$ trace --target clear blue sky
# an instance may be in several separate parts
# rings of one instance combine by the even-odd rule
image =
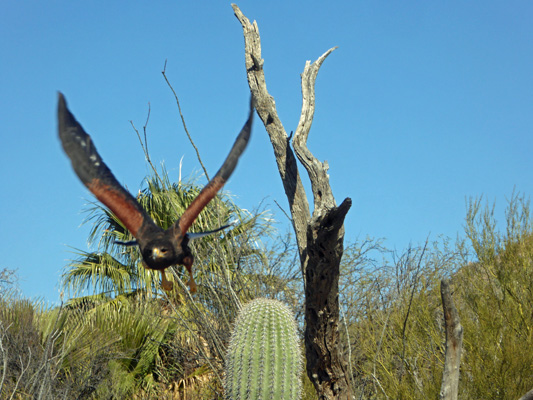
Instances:
[[[440,234],[455,238],[463,229],[466,197],[484,195],[490,202],[496,201],[500,216],[514,188],[528,196],[533,192],[533,3],[529,1],[428,2],[424,1],[238,2],[246,17],[259,22],[267,83],[287,132],[296,128],[301,106],[300,76],[306,60],[314,60],[331,47],[340,46],[325,62],[317,79],[317,108],[308,146],[319,159],[329,161],[332,188],[338,203],[350,195],[354,204],[346,220],[346,237],[349,242],[368,235],[387,238],[385,244],[399,250]],[[242,30],[228,2],[120,2],[6,1],[0,14],[0,74],[1,156],[0,267],[18,269],[23,295],[55,302],[58,298],[60,272],[72,256],[71,248],[87,249],[88,226],[81,226],[86,206],[92,198],[74,174],[55,133],[57,90],[64,92],[74,114],[92,136],[101,154],[120,181],[137,193],[148,170],[130,121],[142,128],[150,101],[149,143],[153,161],[165,163],[173,179],[177,181],[179,160],[184,155],[183,175],[200,176],[200,167],[183,131],[173,97],[160,73],[166,59],[168,76],[180,98],[185,118],[210,174],[216,172],[245,119],[249,95],[245,72]],[[264,198],[285,231],[286,220],[273,201],[287,206],[268,136],[257,119],[250,144],[226,188],[236,196],[237,205],[253,210]]]

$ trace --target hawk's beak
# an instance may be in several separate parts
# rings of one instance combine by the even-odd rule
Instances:
[[[152,253],[151,258],[155,260],[156,259],[160,258],[162,255],[162,253],[159,248],[154,248],[153,250],[152,248]]]

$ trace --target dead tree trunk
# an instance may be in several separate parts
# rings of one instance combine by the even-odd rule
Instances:
[[[335,48],[329,50],[312,64],[308,61],[301,76],[303,100],[301,116],[292,141],[296,156],[308,173],[314,197],[314,208],[311,216],[306,195],[299,175],[295,156],[290,146],[290,140],[277,114],[274,100],[267,91],[261,55],[260,38],[257,23],[251,24],[236,5],[232,5],[236,16],[242,25],[245,39],[245,62],[250,89],[255,100],[256,109],[268,132],[274,151],[280,175],[288,200],[297,241],[305,289],[305,341],[307,364],[307,373],[321,399],[352,399],[350,379],[347,373],[347,365],[342,355],[339,342],[339,318],[338,285],[340,261],[343,253],[344,219],[351,206],[351,199],[347,198],[337,207],[330,187],[327,162],[319,162],[307,148],[306,144],[314,113],[315,101],[314,85],[319,68],[325,59]]]
[[[441,282],[441,294],[443,306],[445,325],[446,342],[445,347],[445,359],[443,377],[440,394],[440,400],[457,400],[458,396],[458,388],[463,336],[463,328],[460,322],[458,313],[453,301],[448,281],[444,279]]]

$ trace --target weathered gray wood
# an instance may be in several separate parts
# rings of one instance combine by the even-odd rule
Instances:
[[[347,198],[337,207],[331,189],[327,172],[328,165],[317,160],[307,148],[307,140],[314,113],[314,87],[317,74],[324,60],[335,48],[329,50],[313,63],[307,62],[302,77],[303,105],[299,124],[294,134],[293,143],[296,155],[308,173],[313,192],[314,208],[312,217],[304,188],[299,175],[295,156],[290,146],[290,140],[278,116],[274,100],[267,90],[261,55],[261,44],[257,23],[250,23],[237,6],[232,4],[234,11],[243,28],[245,43],[245,62],[250,89],[255,100],[257,113],[263,122],[271,140],[279,171],[288,200],[297,240],[305,287],[305,318],[306,324],[305,339],[307,366],[307,373],[316,389],[320,399],[352,399],[351,389],[345,361],[340,350],[339,339],[339,314],[338,291],[339,267],[343,251],[344,230],[343,225],[345,217],[351,206],[351,199]]]
[[[463,330],[458,313],[453,301],[448,280],[444,279],[441,282],[441,293],[444,315],[446,340],[445,349],[445,359],[443,377],[440,394],[440,400],[457,400],[458,396],[458,391],[463,335]]]
[[[255,100],[255,108],[267,131],[273,147],[278,168],[284,188],[288,198],[299,251],[301,258],[305,258],[306,238],[306,225],[310,217],[308,201],[299,174],[295,157],[289,145],[289,138],[278,116],[274,99],[268,92],[266,85],[263,67],[264,62],[261,57],[261,45],[258,27],[256,21],[252,25],[236,5],[232,4],[235,14],[241,23],[243,28],[245,41],[245,64],[250,88]]]
[[[533,389],[532,389],[519,399],[520,400],[533,400]]]

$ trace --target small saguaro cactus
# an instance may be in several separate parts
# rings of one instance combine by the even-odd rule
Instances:
[[[226,359],[225,395],[227,399],[237,400],[244,399],[300,399],[301,393],[301,380],[302,358],[295,320],[289,308],[280,301],[260,298],[252,301],[243,307],[236,319],[235,326],[232,334]]]

